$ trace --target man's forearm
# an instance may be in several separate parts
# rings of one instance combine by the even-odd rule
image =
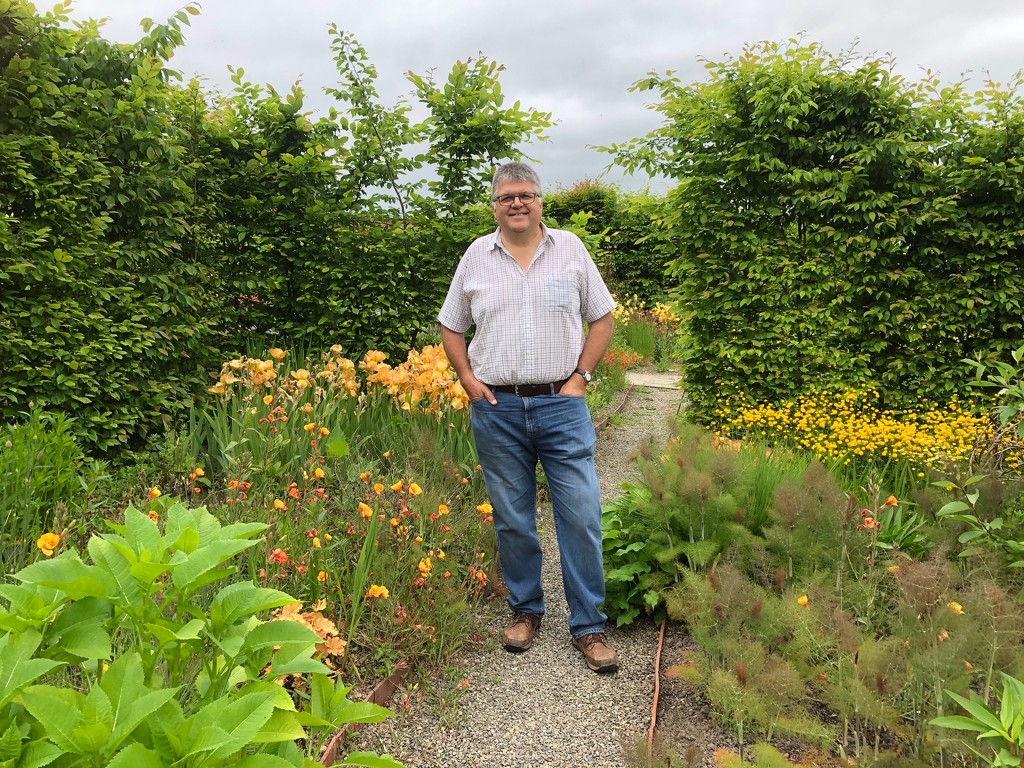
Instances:
[[[584,346],[579,358],[578,367],[584,370],[593,371],[600,361],[611,341],[614,324],[612,315],[609,313],[604,316],[590,323]]]

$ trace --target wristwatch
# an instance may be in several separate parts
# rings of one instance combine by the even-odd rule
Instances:
[[[574,370],[575,374],[581,375],[585,382],[589,384],[592,380],[592,376],[591,372],[578,368]]]

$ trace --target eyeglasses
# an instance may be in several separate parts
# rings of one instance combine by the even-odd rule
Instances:
[[[524,205],[529,205],[542,196],[538,194],[528,192],[519,194],[506,194],[494,198],[494,202],[504,207],[511,206],[513,202],[517,199]]]

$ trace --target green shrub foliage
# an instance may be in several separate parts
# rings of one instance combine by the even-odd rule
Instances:
[[[187,200],[176,130],[165,115],[167,87],[162,58],[179,39],[184,12],[168,26],[154,28],[133,48],[101,40],[94,24],[69,31],[60,15],[37,16],[29,3],[7,2],[0,4],[0,340],[0,413],[5,420],[15,419],[31,406],[54,408],[76,416],[76,427],[93,447],[109,448],[145,433],[186,396],[205,359],[211,330],[203,315],[203,270],[181,247],[186,231]]]
[[[431,114],[413,124],[408,104],[381,105],[374,85],[376,71],[353,36],[333,27],[330,41],[341,83],[329,92],[345,109],[312,119],[297,85],[285,93],[246,81],[243,68],[234,69],[232,92],[205,93],[196,82],[182,86],[166,64],[197,6],[189,5],[161,26],[146,22],[142,39],[128,46],[107,42],[92,21],[72,28],[63,6],[45,15],[23,0],[0,1],[0,420],[21,421],[32,408],[68,413],[83,449],[105,451],[134,446],[174,423],[221,362],[253,348],[299,345],[309,351],[339,343],[352,358],[371,348],[403,353],[431,328],[460,254],[471,240],[494,225],[478,202],[487,200],[487,177],[495,161],[520,157],[517,146],[547,129],[551,115],[519,106],[504,107],[498,77],[502,67],[482,58],[458,63],[443,88],[430,77],[409,76]],[[448,196],[440,203],[421,193],[423,189]]]
[[[684,365],[688,391],[697,411],[708,413],[721,392],[742,386],[754,400],[777,401],[816,387],[874,385],[892,402],[899,393],[942,401],[965,387],[961,358],[998,356],[1017,345],[1022,335],[1020,306],[1024,277],[1016,265],[1021,261],[1024,131],[1019,77],[1005,89],[993,84],[971,97],[959,86],[942,87],[936,78],[915,86],[892,73],[889,61],[825,52],[819,45],[764,43],[746,50],[740,58],[707,63],[708,80],[684,86],[673,74],[652,74],[633,89],[659,93],[663,125],[644,138],[607,148],[626,169],[642,168],[677,179],[664,223],[679,251],[671,266],[689,337]]]

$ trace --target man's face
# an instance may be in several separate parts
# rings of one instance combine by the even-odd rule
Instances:
[[[494,214],[500,228],[503,232],[516,233],[525,233],[533,229],[539,228],[542,216],[542,202],[539,197],[527,206],[518,198],[514,199],[512,203],[506,206],[497,202],[493,203]],[[499,183],[495,189],[495,197],[499,198],[505,195],[515,195],[523,193],[537,194],[538,192],[530,182],[526,181],[521,182],[510,181]]]

